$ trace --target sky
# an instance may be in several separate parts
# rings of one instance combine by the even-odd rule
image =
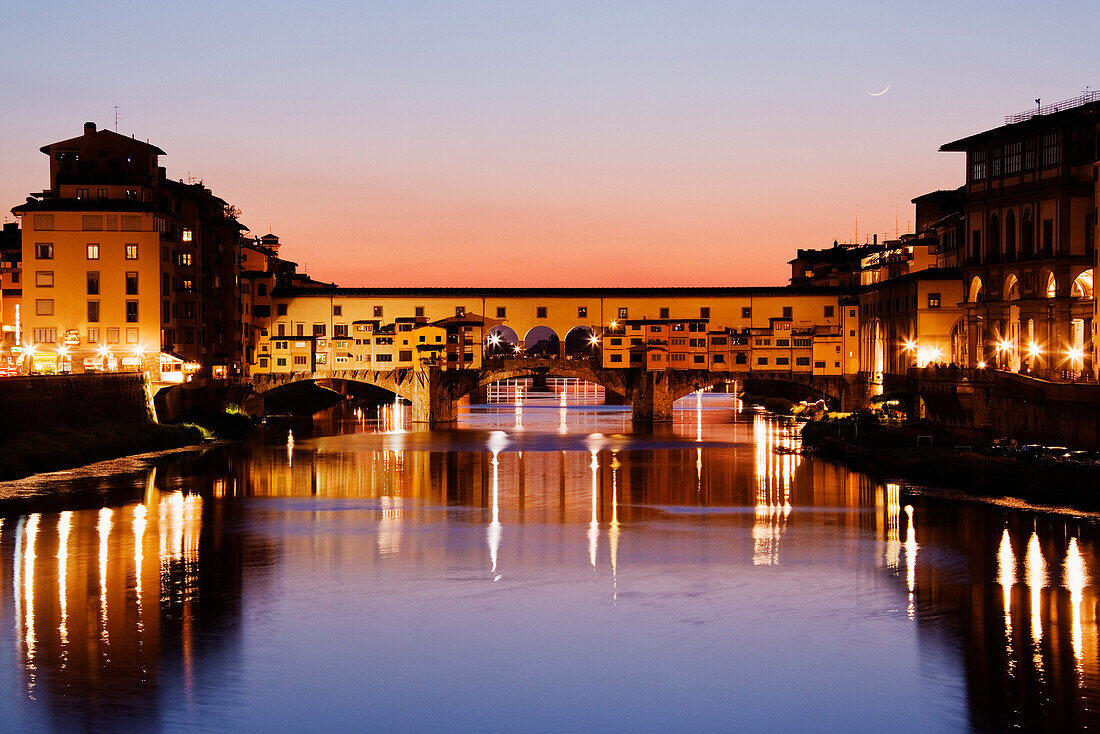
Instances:
[[[937,152],[941,144],[1002,124],[1004,116],[1100,87],[1100,46],[1094,42],[1100,3],[923,1],[621,2],[514,0],[509,2],[108,2],[36,2],[7,7],[0,25],[0,197],[3,214],[49,184],[47,160],[38,147],[79,135],[86,120],[117,129],[160,146],[169,177],[198,179],[240,209],[252,234],[277,233],[285,255],[316,278],[350,286],[538,286],[770,285],[786,283],[794,250],[887,236],[911,229],[914,196],[963,183],[962,156]]]

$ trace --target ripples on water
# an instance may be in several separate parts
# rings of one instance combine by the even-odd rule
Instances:
[[[272,421],[251,445],[167,459],[151,472],[54,480],[70,493],[30,514],[0,514],[0,729],[360,730],[364,729],[922,731],[1084,728],[1097,722],[1098,658],[1095,521],[919,495],[783,450],[798,447],[797,425],[746,410],[726,395],[691,396],[678,404],[673,427],[634,432],[627,409],[603,407],[593,395],[538,400],[522,393],[467,411],[454,431],[416,431],[400,407],[335,409],[308,421]]]

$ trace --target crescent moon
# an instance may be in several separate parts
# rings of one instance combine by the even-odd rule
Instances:
[[[891,83],[887,83],[886,87],[881,91],[876,93],[874,92],[865,92],[870,96],[875,97],[879,97],[887,93],[891,87]]]

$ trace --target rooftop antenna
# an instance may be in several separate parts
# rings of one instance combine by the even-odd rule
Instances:
[[[114,130],[117,134],[118,130],[119,110],[119,105],[114,105]]]
[[[895,239],[898,239],[900,236],[898,222],[898,208],[896,203],[895,206]]]
[[[1035,102],[1037,106],[1037,115],[1041,114],[1041,98],[1035,98]]]
[[[853,239],[853,243],[858,244],[858,203],[855,206],[855,229]]]

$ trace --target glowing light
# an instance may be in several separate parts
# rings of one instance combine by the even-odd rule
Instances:
[[[598,526],[598,472],[599,466],[597,449],[593,448],[590,452],[591,460],[590,465],[592,477],[591,495],[592,505],[592,514],[588,533],[590,565],[596,570],[599,531]]]
[[[1028,345],[1028,357],[1036,357],[1041,355],[1042,353],[1040,345],[1034,341],[1030,341]]]
[[[137,613],[137,624],[139,631],[144,627],[141,619],[142,609],[142,576],[143,554],[143,540],[147,522],[146,518],[147,510],[146,505],[138,503],[133,510],[133,520],[132,527],[134,539],[134,556],[135,580],[134,584]]]
[[[64,357],[68,355],[69,351],[67,347],[63,345],[58,347],[57,352],[60,357]]]
[[[58,593],[60,614],[59,631],[60,640],[63,646],[68,643],[67,616],[67,570],[68,538],[70,533],[72,518],[72,511],[63,511],[60,515],[58,528],[59,540],[57,555],[58,565]]]
[[[1075,365],[1083,359],[1084,353],[1083,349],[1074,347],[1067,350],[1067,358]]]
[[[908,520],[907,539],[905,545],[905,550],[907,573],[907,584],[909,592],[909,598],[908,615],[911,620],[915,615],[915,577],[916,559],[919,547],[917,542],[914,512],[912,505],[907,505],[904,509]]]
[[[589,343],[594,346],[599,344],[599,337],[595,334],[591,334],[589,337]]]
[[[522,351],[522,347],[518,345],[517,344],[514,348],[514,352],[517,353],[523,352]]]
[[[1036,645],[1041,641],[1043,632],[1041,608],[1042,590],[1047,584],[1046,566],[1037,534],[1033,532],[1029,541],[1025,561],[1025,572],[1026,580],[1031,592],[1031,630],[1033,639]]]
[[[616,320],[612,320],[609,325],[611,329],[615,329],[618,327],[618,323]]]
[[[105,645],[108,641],[108,631],[107,582],[109,542],[109,535],[112,524],[111,520],[112,510],[108,508],[102,508],[99,513],[99,519],[97,527],[99,538],[99,566],[101,638]]]
[[[99,352],[100,356],[105,357],[110,357],[110,349],[108,345],[104,344],[99,347]]]
[[[998,350],[1002,352],[1011,352],[1014,346],[1012,342],[1007,339],[1001,339],[997,345]]]
[[[495,334],[490,334],[489,339],[489,343],[494,346],[499,345],[501,341],[501,337],[499,335],[494,333]]]
[[[487,541],[490,553],[491,569],[493,576],[493,581],[497,581],[502,577],[497,573],[499,548],[502,534],[502,528],[499,518],[499,465],[498,454],[506,439],[503,432],[494,432],[490,437],[490,445],[492,449],[492,518],[487,531]]]
[[[985,369],[986,367],[986,363],[984,360],[978,362],[977,367],[980,369]]]
[[[917,348],[917,344],[915,340],[908,339],[903,342],[903,344],[905,351],[914,352]]]
[[[23,558],[23,596],[25,627],[25,645],[27,662],[32,672],[32,678],[28,686],[34,688],[33,673],[36,642],[34,600],[35,561],[36,557],[35,547],[40,515],[32,514],[27,519],[25,527],[25,544]]]
[[[1076,538],[1071,538],[1064,567],[1064,585],[1070,591],[1071,599],[1071,639],[1079,675],[1083,672],[1081,668],[1083,651],[1081,617],[1082,591],[1089,581],[1083,557],[1078,547]]]

